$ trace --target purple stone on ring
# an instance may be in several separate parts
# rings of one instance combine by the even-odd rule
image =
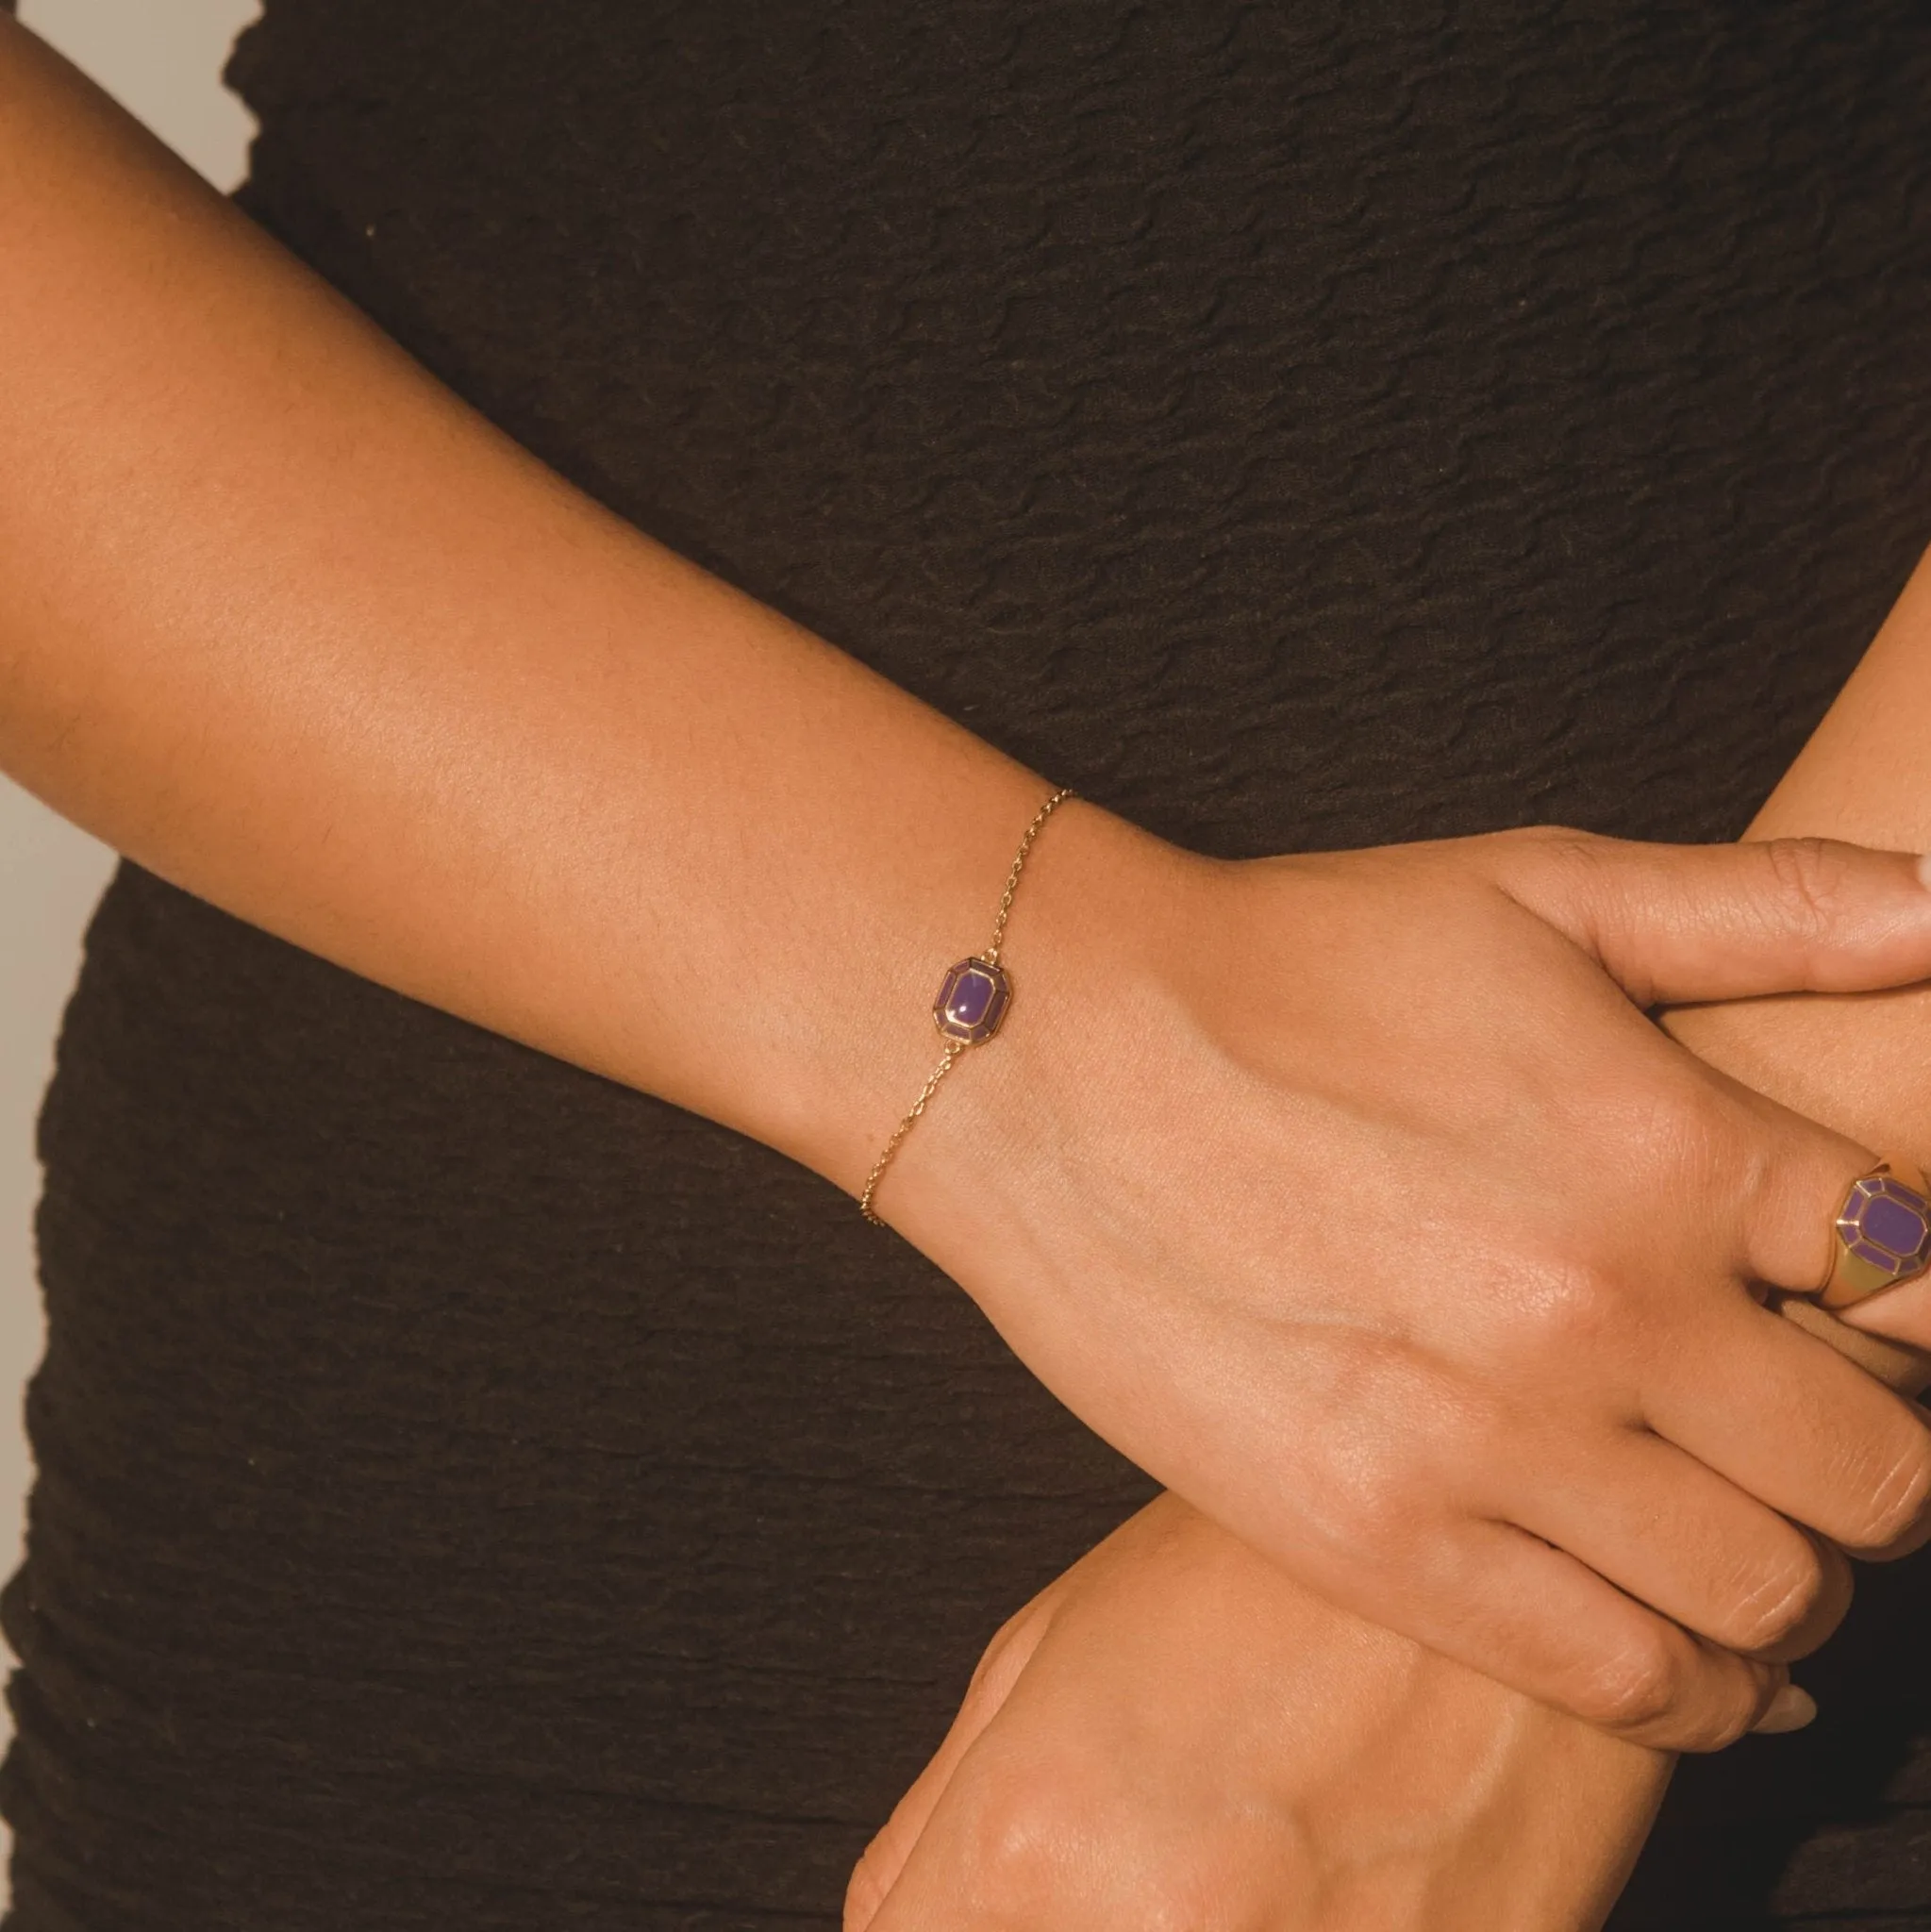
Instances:
[[[982,958],[973,958],[958,961],[947,971],[933,1009],[935,1022],[943,1036],[969,1044],[978,1044],[993,1037],[1002,1023],[1011,1000],[1010,983],[1003,970]]]
[[[1931,1199],[1889,1174],[1863,1177],[1855,1184],[1836,1224],[1845,1250],[1857,1260],[1882,1272],[1894,1283],[1922,1273],[1931,1264]]]

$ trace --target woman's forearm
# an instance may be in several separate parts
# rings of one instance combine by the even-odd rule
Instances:
[[[81,824],[192,891],[358,972],[741,1128],[853,1186],[929,1065],[933,966],[977,944],[1041,781],[843,655],[650,541],[521,452],[225,206],[25,31],[0,21],[0,765]],[[1071,839],[1135,839],[1091,810]]]

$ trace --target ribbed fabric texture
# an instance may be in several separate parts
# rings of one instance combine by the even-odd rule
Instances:
[[[1899,589],[1931,521],[1929,38],[1915,5],[1111,5],[1093,0],[863,0],[814,8],[690,0],[272,0],[233,67],[264,128],[242,205],[501,425],[617,510],[827,635],[1062,782],[1169,835],[1225,855],[1460,832],[1543,818],[1665,838],[1732,836],[1801,743]],[[43,1125],[49,1352],[29,1405],[41,1471],[26,1565],[5,1599],[21,1733],[6,1773],[21,1932],[832,1927],[849,1864],[941,1735],[981,1645],[1006,1615],[1147,1495],[1148,1485],[1043,1395],[956,1290],[830,1188],[741,1139],[367,986],[125,869],[96,923]],[[1686,1774],[1618,1926],[1931,1925],[1924,1571],[1878,1577],[1814,1681],[1825,1714],[1805,1738],[1752,1743]]]

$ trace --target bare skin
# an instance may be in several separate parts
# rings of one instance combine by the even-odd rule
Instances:
[[[1093,1426],[1307,1587],[1635,1739],[1710,1745],[1754,1723],[1780,1681],[1770,1657],[1828,1618],[1839,1574],[1787,1519],[1875,1555],[1920,1541],[1931,1504],[1931,1435],[1919,1414],[1756,1306],[1748,1280],[1811,1286],[1815,1229],[1867,1150],[1715,1076],[1644,1023],[1640,1002],[1901,985],[1931,974],[1931,900],[1909,857],[1832,845],[1687,853],[1546,834],[1234,866],[1206,862],[1077,805],[1042,840],[1009,934],[1021,996],[999,1047],[961,1068],[888,1179],[880,1210],[976,1299],[1035,1371]],[[514,448],[196,183],[20,28],[0,35],[0,766],[157,873],[346,967],[755,1135],[853,1191],[932,1060],[925,1009],[943,966],[979,941],[1014,843],[1047,785],[825,643],[645,540]],[[1361,1225],[1343,1242],[1324,1208],[1340,1200]],[[1361,1244],[1412,1258],[1363,1268]]]
[[[992,1643],[951,1733],[853,1876],[847,1932],[1113,1932],[1174,1924],[1249,1932],[1590,1932],[1606,1915],[1652,1822],[1672,1759],[1600,1732],[1321,1602],[1171,1495],[1150,1507],[1025,1607]],[[1931,1151],[1931,988],[1853,999],[1761,1000],[1673,1012],[1669,1028],[1716,1066],[1866,1142],[1910,1158]],[[1752,828],[1910,842],[1931,837],[1931,558],[1926,558],[1856,675]],[[1931,1378],[1931,1276],[1851,1310],[1852,1332],[1905,1345],[1870,1364],[1905,1389]]]
[[[1670,1759],[1578,1722],[1320,1600],[1171,1495],[1140,1513],[1032,1603],[994,1641],[949,1737],[855,1874],[846,1907],[847,1932],[1547,1932],[1596,1927],[1615,1899],[1667,1782]]]

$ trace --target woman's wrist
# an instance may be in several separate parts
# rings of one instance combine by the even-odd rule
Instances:
[[[1170,1046],[1178,1002],[1178,969],[1215,903],[1215,884],[1229,869],[1176,847],[1077,797],[1058,810],[1029,857],[1009,921],[1002,961],[1012,987],[1010,1010],[995,1039],[966,1050],[941,1091],[903,1146],[876,1204],[882,1217],[942,1263],[967,1249],[983,1258],[989,1243],[1024,1244],[1027,1229],[1050,1206],[1066,1161],[1081,1155],[1095,1115],[1116,1114],[1120,1092],[1151,1052]],[[908,1017],[933,1049],[941,1044],[927,1017],[930,996]],[[949,960],[933,959],[933,989]],[[983,1268],[966,1269],[969,1283],[984,1275]]]
[[[1068,1932],[1114,1924],[1168,1901],[1177,1921],[1192,1924],[1206,1896],[1225,1924],[1373,1926],[1382,1932],[1597,1925],[1633,1861],[1668,1774],[1664,1757],[1613,1739],[1318,1599],[1170,1494],[1143,1510],[1011,1620],[988,1651],[950,1737],[871,1849],[854,1885],[846,1923],[856,1932],[894,1932],[968,1918]]]

